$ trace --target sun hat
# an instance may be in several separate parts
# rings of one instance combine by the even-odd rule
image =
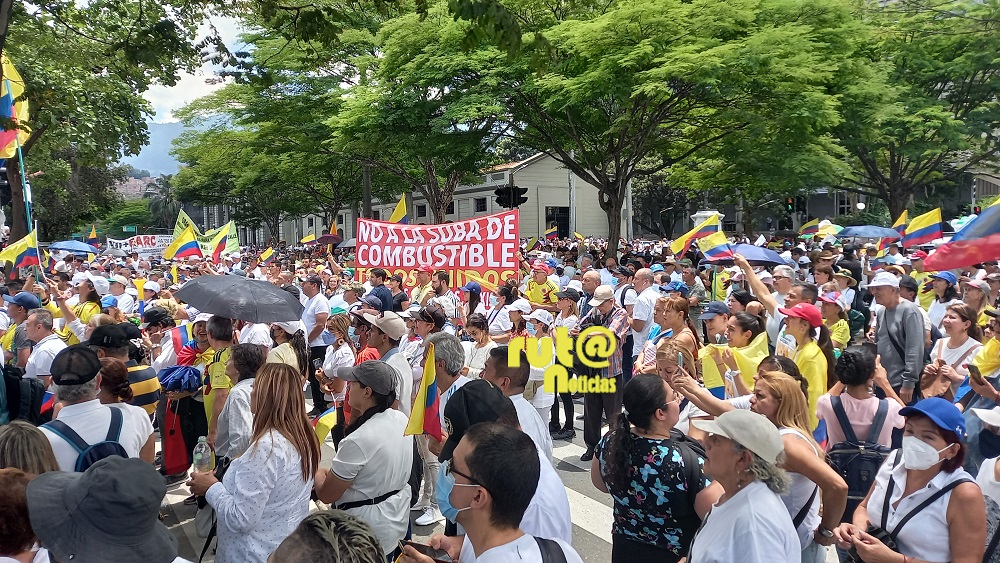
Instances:
[[[777,427],[764,416],[747,410],[737,409],[726,412],[712,420],[692,420],[692,425],[702,431],[729,439],[749,450],[768,463],[776,464],[779,455],[783,453],[784,449]]]

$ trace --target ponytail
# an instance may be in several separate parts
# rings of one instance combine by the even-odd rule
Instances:
[[[827,361],[827,389],[831,388],[837,381],[836,372],[836,360],[834,354],[834,349],[829,328],[825,325],[821,325],[819,329],[819,336],[817,340],[818,345],[822,351]]]
[[[309,362],[309,357],[307,345],[303,330],[297,330],[295,333],[289,336],[289,343],[295,353],[299,366],[299,371],[304,377],[308,377],[310,369]]]
[[[390,409],[396,400],[395,390],[391,389],[387,395],[381,395],[373,391],[372,396],[376,404],[357,417],[352,419],[344,431],[344,437],[349,435],[374,416]]]

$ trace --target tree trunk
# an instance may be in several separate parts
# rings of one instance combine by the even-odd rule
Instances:
[[[744,201],[743,210],[743,227],[744,235],[751,239],[753,242],[754,224],[754,216],[753,207]]]
[[[890,221],[893,222],[906,210],[910,202],[911,195],[908,191],[898,190],[887,187],[887,191],[889,196],[886,202],[890,216]]]

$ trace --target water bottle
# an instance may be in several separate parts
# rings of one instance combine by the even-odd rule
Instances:
[[[198,442],[193,451],[193,468],[194,472],[204,473],[212,470],[212,453],[205,436],[199,437]]]

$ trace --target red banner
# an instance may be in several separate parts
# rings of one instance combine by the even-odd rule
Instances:
[[[427,265],[435,269],[448,271],[451,275],[451,288],[458,288],[470,279],[466,272],[495,285],[517,275],[517,265],[514,254],[519,244],[519,218],[517,209],[493,215],[477,217],[469,220],[443,224],[423,225],[396,224],[359,218],[357,226],[357,248],[355,262],[358,269],[383,268],[391,274],[400,274],[404,279],[404,285],[411,287],[416,283],[413,275],[417,267]]]

